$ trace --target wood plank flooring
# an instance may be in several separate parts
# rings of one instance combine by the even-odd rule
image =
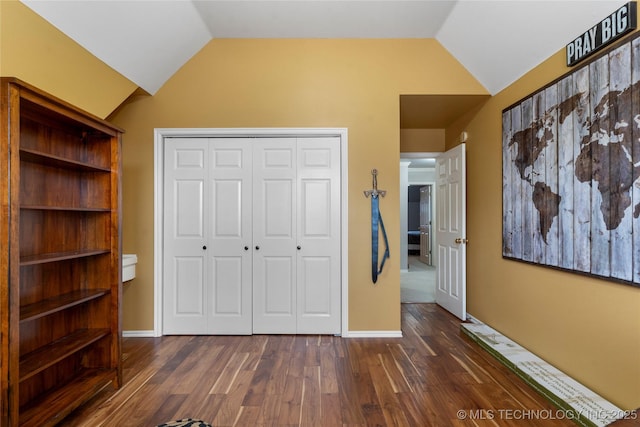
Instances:
[[[402,338],[343,338],[331,336],[256,335],[252,336],[167,336],[159,338],[124,338],[123,343],[125,384],[119,391],[107,390],[74,412],[62,424],[69,427],[150,426],[187,417],[201,419],[215,426],[481,426],[576,426],[552,405],[460,331],[460,321],[434,304],[402,304]]]

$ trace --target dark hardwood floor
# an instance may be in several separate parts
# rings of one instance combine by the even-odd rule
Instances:
[[[203,420],[215,426],[556,426],[576,426],[573,422],[559,416],[556,408],[461,332],[459,320],[434,304],[402,304],[402,338],[344,338],[329,336],[254,335],[248,336],[167,336],[159,338],[127,338],[123,340],[125,384],[119,391],[107,390],[74,412],[62,424],[66,426],[154,426],[163,422],[189,417]]]

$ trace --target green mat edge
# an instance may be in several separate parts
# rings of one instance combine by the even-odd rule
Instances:
[[[461,324],[461,329],[464,333],[481,347],[513,372],[536,391],[560,409],[572,415],[566,418],[583,427],[597,427],[597,425],[583,415],[560,397],[548,389],[538,382],[532,377],[521,370],[516,365],[490,346],[478,336]]]

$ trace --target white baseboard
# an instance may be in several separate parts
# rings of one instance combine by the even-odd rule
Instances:
[[[341,337],[348,338],[402,338],[402,331],[349,331]],[[145,338],[149,338],[156,337],[154,330],[132,330],[130,331],[123,331],[123,337]]]
[[[135,330],[131,331],[123,331],[123,337],[129,337],[142,338],[142,337],[146,338],[155,337],[155,332],[152,330]]]
[[[344,338],[402,338],[402,331],[348,331],[346,335],[343,335]]]

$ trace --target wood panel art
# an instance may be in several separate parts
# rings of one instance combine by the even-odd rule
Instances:
[[[640,40],[637,36],[613,47],[584,65],[504,110],[502,114],[503,181],[503,257],[595,276],[640,287]]]

